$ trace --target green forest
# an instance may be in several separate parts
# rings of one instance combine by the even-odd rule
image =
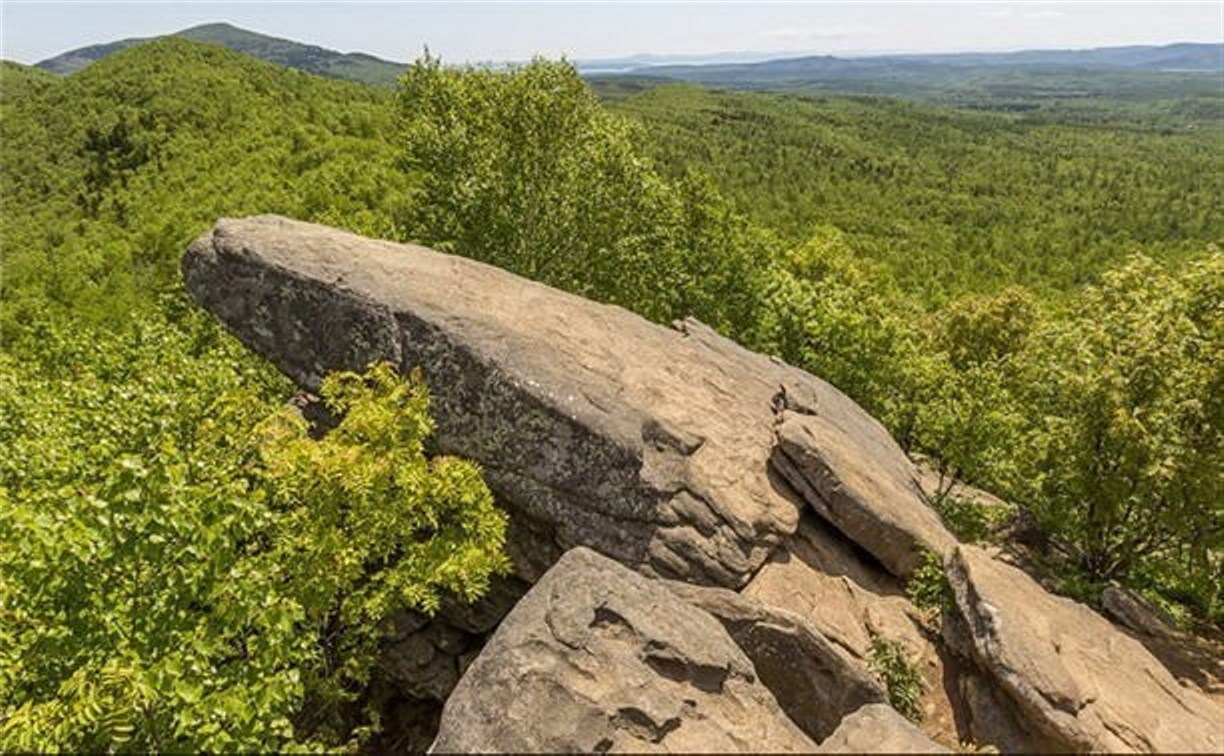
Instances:
[[[832,382],[883,421],[908,451],[930,457],[943,475],[981,487],[1021,507],[1041,534],[1043,566],[1060,591],[1091,603],[1109,580],[1132,586],[1187,626],[1224,624],[1224,503],[1220,483],[1224,396],[1224,223],[1218,205],[1224,181],[1219,125],[1196,130],[1135,128],[1130,114],[1089,124],[875,98],[715,91],[686,84],[591,88],[569,63],[539,60],[507,71],[447,67],[425,56],[391,89],[321,78],[191,40],[166,38],[123,49],[66,78],[6,61],[0,77],[0,751],[261,750],[358,746],[379,733],[378,708],[367,685],[382,623],[403,607],[433,612],[443,596],[477,597],[505,570],[505,519],[472,463],[429,455],[429,387],[381,366],[328,378],[322,397],[341,423],[320,439],[288,405],[294,387],[191,303],[179,283],[178,262],[186,246],[220,217],[272,212],[465,255],[665,323],[690,314],[753,349],[776,355]],[[996,531],[951,488],[933,503],[964,539],[991,539]]]

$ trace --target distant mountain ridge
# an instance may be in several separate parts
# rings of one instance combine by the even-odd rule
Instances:
[[[1167,45],[1146,45],[1067,50],[1028,50],[1013,52],[978,52],[840,57],[831,55],[783,56],[761,60],[758,53],[724,53],[701,56],[637,55],[613,59],[583,59],[575,63],[588,76],[645,76],[733,88],[842,90],[897,95],[893,90],[940,88],[975,71],[1070,69],[1089,71],[1224,73],[1224,43],[1176,43]],[[169,35],[222,46],[270,62],[314,74],[386,86],[392,85],[406,65],[360,52],[347,53],[254,32],[225,23],[212,23],[192,27]],[[126,39],[79,48],[37,63],[38,68],[67,76],[115,52],[158,37]]]
[[[634,73],[681,77],[688,72],[720,73],[777,72],[849,73],[874,70],[901,65],[969,67],[1054,67],[1199,71],[1224,71],[1224,43],[1174,43],[1166,45],[1141,45],[1079,49],[1029,50],[1010,52],[971,52],[924,54],[897,54],[845,57],[830,55],[789,56],[754,62],[734,62],[716,65],[650,65],[637,67]]]
[[[386,60],[364,53],[344,53],[317,46],[257,33],[225,23],[211,23],[182,30],[171,35],[199,42],[216,44],[273,63],[319,75],[389,86],[405,68],[404,64]],[[38,68],[64,75],[74,73],[115,52],[158,37],[125,39],[76,49],[37,63]]]

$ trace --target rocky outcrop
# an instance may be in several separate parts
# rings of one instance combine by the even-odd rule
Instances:
[[[973,659],[1010,699],[1025,724],[1055,750],[1076,751],[1220,752],[1224,747],[1224,715],[1199,691],[1181,684],[1137,641],[1121,632],[1095,612],[1071,600],[1049,594],[1022,571],[993,559],[976,547],[962,546],[948,559],[947,570]]]
[[[950,750],[933,741],[918,728],[887,705],[871,704],[861,708],[845,718],[835,732],[815,749],[817,753],[852,754],[890,754],[911,753],[915,754],[950,753]]]
[[[866,704],[887,701],[887,694],[881,683],[869,674],[863,664],[795,615],[725,589],[669,581],[668,587],[682,599],[716,617],[751,660],[758,675],[789,717],[814,739],[821,740],[829,736],[846,716]]]
[[[515,607],[465,674],[444,707],[434,752],[586,752],[627,751],[680,752],[790,752],[814,750],[815,746],[783,712],[757,676],[752,663],[713,616],[681,600],[661,582],[648,579],[583,547],[568,551]]]
[[[1158,638],[1167,638],[1175,635],[1176,631],[1170,619],[1158,609],[1134,592],[1117,585],[1109,585],[1101,593],[1101,608],[1106,615],[1120,625],[1138,634]]]
[[[406,369],[420,366],[432,390],[438,450],[477,460],[500,501],[553,529],[561,549],[583,544],[647,573],[739,588],[796,526],[804,499],[835,522],[891,569],[902,574],[912,566],[918,545],[943,548],[947,539],[916,492],[908,460],[879,423],[825,381],[745,350],[691,320],[677,331],[662,328],[620,308],[593,303],[479,263],[417,247],[375,241],[328,228],[269,215],[222,222],[192,244],[182,264],[192,296],[302,386],[315,389],[327,372],[386,359]]]
[[[420,368],[432,391],[436,451],[475,459],[511,520],[506,547],[516,571],[473,606],[447,601],[432,619],[409,612],[395,620],[373,683],[384,709],[386,747],[419,749],[437,729],[436,751],[717,750],[929,751],[964,740],[1012,751],[1134,750],[1220,751],[1224,711],[1174,677],[1139,643],[1086,607],[1052,596],[1024,573],[954,540],[925,501],[912,464],[882,426],[841,393],[809,374],[742,348],[691,319],[665,329],[618,308],[592,303],[472,261],[270,216],[222,221],[191,245],[182,266],[191,295],[309,392],[327,372],[387,359],[404,371]],[[920,730],[888,708],[872,649],[883,638],[921,672]],[[907,600],[904,582],[927,551],[942,554],[956,603],[940,620]],[[1179,639],[1151,633],[1148,621],[1115,595],[1106,606],[1152,647]]]
[[[916,471],[890,437],[877,438],[851,416],[833,418],[816,408],[810,411],[784,410],[778,428],[778,468],[820,515],[868,551],[894,575],[906,576],[919,564],[925,550],[945,554],[956,542],[926,502],[915,478]]]

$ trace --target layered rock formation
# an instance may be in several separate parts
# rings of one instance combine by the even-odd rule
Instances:
[[[1205,696],[1182,685],[1137,641],[1115,629],[1107,620],[1079,603],[1049,594],[1022,571],[991,558],[979,549],[962,545],[948,560],[948,574],[965,628],[963,650],[1006,694],[1017,707],[1020,722],[1046,748],[1062,751],[1149,751],[1177,753],[1224,750],[1224,713]]]
[[[362,368],[376,359],[422,369],[433,393],[439,450],[480,461],[495,492],[511,507],[554,527],[560,546],[586,545],[652,574],[733,587],[742,586],[786,535],[794,531],[804,500],[847,524],[887,566],[901,573],[913,566],[918,544],[944,548],[952,540],[922,504],[909,462],[880,424],[826,382],[745,350],[692,321],[675,331],[656,326],[620,308],[586,301],[472,261],[273,217],[223,221],[193,245],[183,264],[188,289],[243,340],[308,389],[317,386],[329,370]],[[777,443],[779,427],[797,430],[784,446]],[[874,508],[861,503],[873,494]]]
[[[739,752],[807,752],[816,746],[784,713],[758,677],[751,661],[712,615],[678,598],[663,582],[650,580],[581,546],[566,553],[505,619],[447,701],[434,751],[463,753],[496,751],[557,753],[622,751]]]
[[[428,722],[444,700],[434,750],[929,750],[966,741],[1014,750],[1221,750],[1224,712],[1190,687],[1178,684],[1149,653],[1092,611],[1046,593],[1025,575],[955,541],[924,501],[913,465],[881,425],[834,388],[811,375],[742,348],[692,320],[664,329],[621,309],[584,300],[465,259],[270,216],[222,221],[192,245],[182,263],[188,291],[239,337],[309,391],[329,372],[387,359],[404,371],[420,368],[432,390],[437,450],[477,460],[512,522],[508,548],[518,575],[475,606],[447,605],[435,619],[407,615],[387,646],[382,671],[407,701],[430,701]],[[903,648],[924,679],[921,731],[894,713],[871,649],[882,638]],[[956,599],[941,631],[906,599],[902,584],[927,551],[943,555]]]

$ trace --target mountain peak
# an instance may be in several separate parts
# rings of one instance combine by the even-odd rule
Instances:
[[[405,67],[401,64],[366,54],[349,54],[264,34],[239,27],[223,20],[198,25],[167,35],[220,46],[269,62],[322,76],[390,86]],[[39,63],[36,67],[63,75],[72,74],[115,52],[162,37],[125,39],[76,49]]]

